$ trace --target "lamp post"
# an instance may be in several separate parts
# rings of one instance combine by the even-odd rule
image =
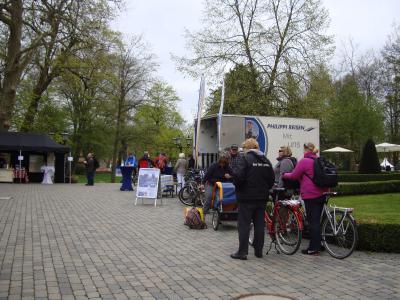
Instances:
[[[183,148],[190,147],[192,142],[192,138],[188,137],[184,138],[180,137],[176,137],[172,138],[172,139],[174,143],[176,147],[177,146],[181,154],[183,152]],[[185,142],[186,140],[186,144]]]
[[[183,150],[181,137],[175,137],[174,136],[173,141],[175,145],[176,146],[177,146],[180,152],[181,153],[182,153],[182,149]]]

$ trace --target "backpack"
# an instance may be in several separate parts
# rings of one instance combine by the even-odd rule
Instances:
[[[94,166],[95,171],[98,167],[99,168],[100,165],[99,164],[98,160],[95,158],[93,158],[94,162],[93,161],[94,165]]]
[[[184,224],[188,226],[191,229],[206,229],[207,227],[206,223],[203,221],[201,219],[199,211],[194,207],[188,211],[186,215]]]
[[[314,173],[313,178],[310,178],[313,182],[316,185],[320,187],[330,188],[331,187],[336,187],[338,184],[338,174],[336,166],[332,163],[327,160],[323,157],[318,157],[316,158],[311,158],[314,160],[313,167]],[[307,177],[309,177],[308,174]]]
[[[284,187],[289,190],[298,190],[300,187],[300,182],[297,180],[286,179],[282,179],[283,181]],[[289,157],[286,159],[288,159],[292,162],[293,168],[293,169],[296,167],[297,163],[297,159],[294,157]]]

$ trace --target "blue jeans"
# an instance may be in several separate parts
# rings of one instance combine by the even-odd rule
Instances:
[[[94,171],[92,172],[87,172],[87,185],[94,185],[94,179],[95,173]]]
[[[212,200],[212,198],[213,186],[207,183],[205,185],[205,202],[203,206],[203,213],[206,214],[210,208]]]

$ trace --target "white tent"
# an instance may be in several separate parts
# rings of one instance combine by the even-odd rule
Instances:
[[[386,157],[385,157],[381,164],[379,165],[382,167],[386,169],[387,165],[388,166],[392,169],[390,170],[394,170],[394,166],[388,161]]]
[[[354,151],[345,148],[339,147],[335,147],[330,149],[328,149],[321,152],[325,152],[338,153],[350,153]]]
[[[400,151],[400,145],[387,143],[380,143],[382,144],[377,144],[376,147],[377,152],[396,152]]]

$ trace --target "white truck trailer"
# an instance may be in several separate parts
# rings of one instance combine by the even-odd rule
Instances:
[[[303,157],[303,144],[309,142],[313,142],[319,149],[319,139],[320,135],[319,128],[319,120],[313,119],[261,116],[233,115],[222,115],[220,131],[220,138],[218,138],[218,115],[210,115],[201,119],[199,136],[197,148],[198,154],[198,166],[205,168],[217,160],[219,149],[224,149],[236,143],[240,148],[242,143],[246,138],[254,137],[260,145],[260,150],[264,152],[273,165],[277,164],[278,151],[281,146],[288,145],[292,150],[293,156],[299,159]]]

